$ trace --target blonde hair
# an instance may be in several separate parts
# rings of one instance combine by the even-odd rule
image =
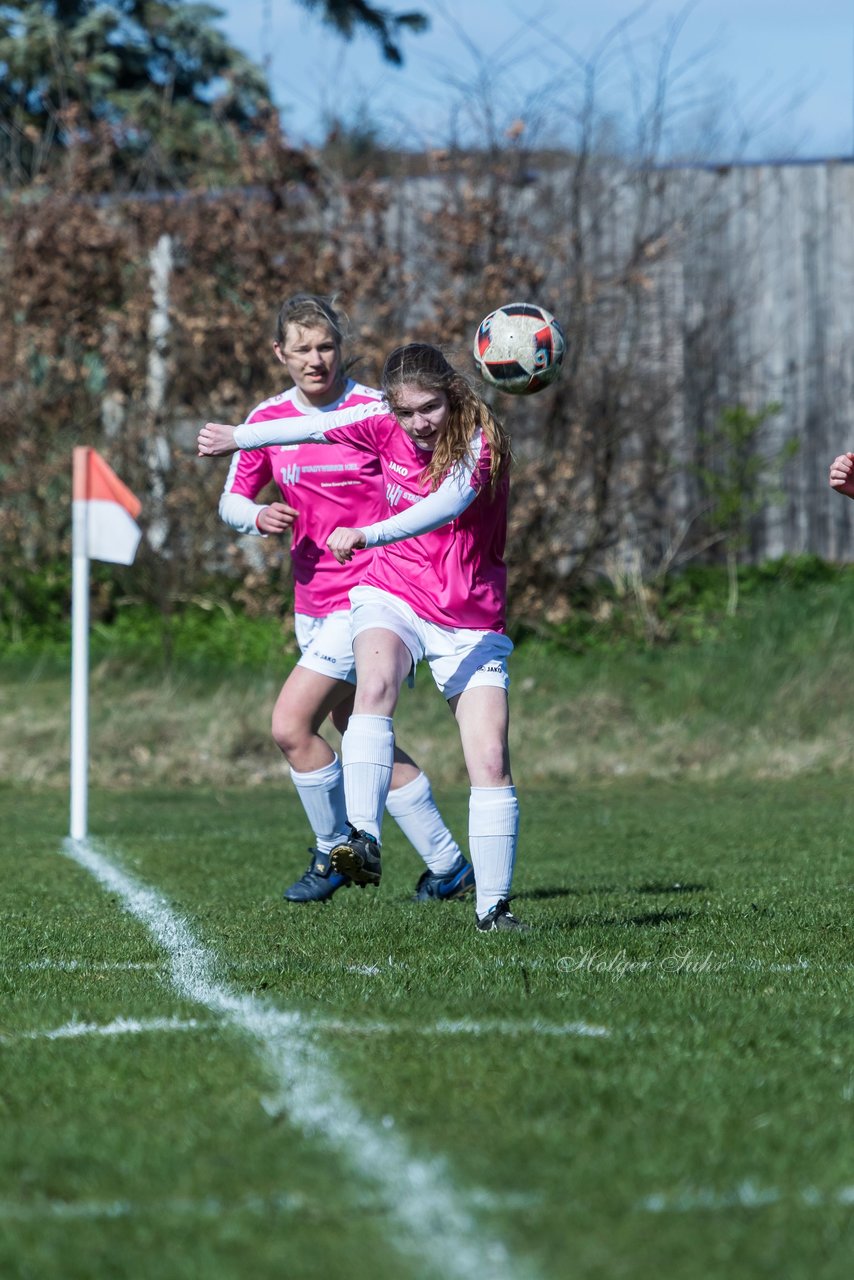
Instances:
[[[466,378],[454,369],[437,347],[422,343],[411,343],[394,349],[386,358],[381,379],[382,390],[393,413],[395,406],[395,395],[405,386],[413,386],[425,392],[443,391],[449,399],[450,413],[448,425],[439,439],[425,471],[434,490],[455,463],[472,456],[473,440],[479,428],[490,445],[490,467],[488,491],[493,494],[511,459],[510,441],[506,430],[476,393]]]
[[[286,340],[288,326],[292,325],[303,328],[324,327],[328,329],[339,350],[346,338],[345,327],[330,300],[319,295],[299,293],[287,299],[280,308],[276,323],[276,340],[282,347]]]

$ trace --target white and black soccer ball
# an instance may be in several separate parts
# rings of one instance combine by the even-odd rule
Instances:
[[[487,383],[509,394],[524,395],[535,393],[552,383],[558,376],[566,347],[566,340],[560,324],[550,312],[538,305],[522,302],[506,304],[491,312],[480,323],[474,338],[473,355],[480,374]]]

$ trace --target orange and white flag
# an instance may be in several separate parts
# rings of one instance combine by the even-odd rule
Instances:
[[[85,515],[85,523],[81,521],[85,530],[85,554],[90,558],[111,563],[129,565],[133,562],[141,536],[141,531],[135,520],[141,510],[141,502],[118,477],[93,447],[80,446],[73,449],[73,504],[76,514]]]

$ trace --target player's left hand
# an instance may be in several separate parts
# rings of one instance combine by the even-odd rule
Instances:
[[[199,432],[197,441],[199,456],[222,456],[236,452],[238,448],[234,439],[235,428],[229,425],[214,423],[207,423]]]
[[[359,528],[337,527],[327,539],[327,545],[339,563],[344,564],[350,561],[353,557],[354,550],[366,546],[364,532]]]

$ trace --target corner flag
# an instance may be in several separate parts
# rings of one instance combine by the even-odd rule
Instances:
[[[133,562],[141,535],[136,519],[141,510],[141,503],[92,447],[76,447],[73,452],[73,479],[74,535],[80,532],[85,542],[85,553],[91,559],[127,565]],[[75,552],[84,550],[75,544]]]
[[[71,796],[70,837],[82,841],[87,834],[89,611],[89,559],[131,565],[142,534],[135,520],[141,510],[141,503],[92,447],[82,446],[73,449],[72,524],[72,636],[70,786]]]

